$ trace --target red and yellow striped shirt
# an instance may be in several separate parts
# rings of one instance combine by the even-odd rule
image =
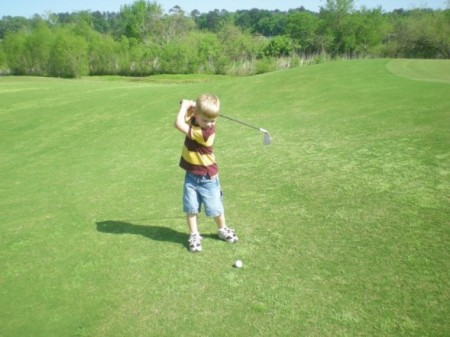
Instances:
[[[203,129],[199,126],[195,126],[190,123],[190,127],[188,135],[186,136],[180,160],[179,166],[192,174],[213,177],[218,174],[218,168],[213,150],[213,145],[215,137],[215,125],[207,129]]]

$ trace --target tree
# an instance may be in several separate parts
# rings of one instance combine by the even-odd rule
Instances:
[[[135,38],[141,41],[145,40],[147,36],[153,32],[159,32],[160,20],[163,14],[162,7],[155,2],[149,2],[142,0],[138,0],[133,3],[134,4],[121,6],[120,15],[122,27],[122,34],[130,38]]]
[[[154,74],[161,71],[161,46],[153,43],[148,43],[145,45],[141,43],[135,38],[128,38],[123,35],[116,45],[117,67],[118,68],[117,73],[121,75],[132,76],[144,76]]]
[[[264,49],[264,54],[267,56],[272,57],[276,57],[289,56],[293,50],[293,43],[291,38],[287,36],[277,36],[275,37],[270,39],[269,43],[268,44]]]
[[[296,43],[299,46],[300,50],[306,53],[315,53],[320,51],[320,47],[318,43],[317,36],[317,32],[319,25],[319,20],[318,16],[304,11],[295,12],[289,13],[287,19],[286,32]]]
[[[186,38],[187,44],[196,50],[196,67],[197,71],[205,73],[223,73],[224,59],[221,50],[221,45],[217,36],[218,35],[211,32],[191,32]]]
[[[8,32],[12,33],[20,31],[25,29],[29,27],[29,22],[26,18],[22,17],[18,17],[4,16],[0,21],[0,40],[2,40]]]
[[[179,6],[175,6],[169,11],[169,15],[164,16],[162,20],[161,39],[161,44],[167,43],[175,39],[179,40],[186,36],[187,34],[195,28],[195,22],[190,18],[185,16],[184,12]]]
[[[21,31],[16,33],[8,32],[2,42],[3,48],[5,55],[6,62],[13,75],[22,75],[27,74],[28,67],[26,55],[26,40],[27,38],[25,32]]]
[[[319,28],[319,31],[323,39],[323,44],[322,48],[329,50],[333,56],[350,52],[352,52],[354,48],[354,36],[355,32],[351,23],[351,20],[348,19],[349,15],[353,10],[353,0],[326,0],[326,4],[325,7],[321,7],[320,12],[321,24]]]
[[[88,74],[88,59],[87,44],[84,39],[73,34],[70,30],[62,29],[57,33],[54,44],[50,53],[50,62],[49,71],[52,76],[68,78],[78,78]]]
[[[4,70],[8,69],[7,68],[6,54],[5,53],[3,49],[3,45],[1,43],[0,46],[0,74],[2,74]]]
[[[111,31],[110,23],[107,17],[110,13],[102,13],[98,11],[96,11],[91,13],[92,17],[93,29],[98,32],[105,34],[110,33]]]
[[[359,12],[353,13],[352,18],[355,34],[356,52],[361,55],[369,55],[369,54],[378,56],[380,53],[380,47],[388,33],[389,29],[389,25],[387,20],[382,11],[381,7],[370,10],[364,8]]]
[[[325,53],[334,57],[346,55],[351,57],[374,56],[434,58],[450,58],[450,9],[444,10],[419,9],[413,10],[398,9],[390,13],[383,12],[381,8],[354,10],[352,0],[324,0],[319,13],[309,12],[302,7],[285,12],[255,9],[232,12],[217,9],[203,14],[196,10],[187,16],[180,6],[173,6],[166,15],[156,2],[138,0],[128,5],[124,5],[118,13],[106,13],[85,11],[55,14],[50,12],[43,16],[35,15],[30,19],[19,17],[4,17],[0,19],[0,71],[16,74],[48,75],[70,77],[78,77],[88,73],[93,74],[147,75],[164,72],[193,72],[243,74],[266,72],[280,67],[282,62],[275,60],[298,51],[311,57],[318,53]]]
[[[273,14],[269,11],[254,8],[250,10],[241,10],[236,12],[235,24],[240,27],[244,31],[249,31],[253,33],[257,32],[258,23],[265,18],[270,18]]]
[[[414,10],[400,17],[394,17],[395,21],[391,35],[392,37],[388,46],[387,51],[387,56],[398,56],[412,58],[450,58],[450,26],[445,12],[439,11],[434,12],[426,10]]]
[[[118,51],[119,47],[117,42],[113,40],[110,36],[102,34],[95,32],[93,32],[88,44],[89,70],[89,75],[99,75],[116,74],[119,68]]]
[[[226,25],[218,34],[219,41],[222,47],[222,54],[228,58],[232,62],[241,62],[249,60],[256,57],[262,50],[263,48],[262,44],[258,38],[253,36],[248,33],[243,33],[240,28],[233,25]]]
[[[48,70],[50,55],[51,50],[53,42],[53,33],[47,25],[47,24],[41,21],[37,28],[29,35],[27,37],[25,44],[25,53],[27,60],[28,67],[27,74],[32,75],[48,75]]]
[[[220,30],[226,25],[232,21],[232,17],[231,13],[230,13],[225,10],[220,11],[217,9],[213,10],[215,11],[211,11],[206,14],[203,14],[195,16],[195,21],[199,29],[203,30],[206,29],[212,32],[216,32],[216,33]]]
[[[260,19],[256,24],[254,28],[254,32],[261,34],[267,37],[271,37],[285,34],[285,28],[287,21],[287,17],[285,14],[279,13],[273,13],[269,16],[266,16]]]
[[[180,74],[191,73],[196,72],[197,59],[196,50],[189,45],[183,41],[172,41],[167,44],[163,47],[161,61],[161,67],[164,73]]]

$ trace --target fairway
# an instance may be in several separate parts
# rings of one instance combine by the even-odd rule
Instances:
[[[447,60],[417,60],[411,59],[407,60],[403,59],[396,59],[388,63],[387,68],[395,74],[409,79],[436,82],[450,83],[450,62]]]
[[[0,268],[0,336],[93,336],[97,337],[148,336],[448,336],[450,311],[450,151],[450,61],[400,60],[360,60],[331,62],[249,77],[182,76],[145,78],[96,77],[77,80],[29,77],[0,77]],[[178,166],[184,137],[173,127],[180,98],[193,98],[205,92],[219,95],[223,114],[269,130],[273,145],[262,146],[262,133],[224,119],[218,119],[215,145],[228,224],[236,229],[241,241],[231,245],[217,239],[213,220],[200,216],[203,252],[194,255],[187,250],[188,232],[181,204],[183,172]],[[242,268],[232,268],[238,258],[245,264]]]

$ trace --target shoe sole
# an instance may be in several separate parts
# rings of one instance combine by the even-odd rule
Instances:
[[[238,238],[234,238],[230,240],[228,240],[225,238],[218,237],[220,238],[220,239],[225,241],[229,243],[234,243],[238,241]]]

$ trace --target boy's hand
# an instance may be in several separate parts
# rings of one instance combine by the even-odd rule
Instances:
[[[184,99],[180,101],[181,106],[180,109],[186,111],[186,116],[189,117],[190,117],[195,110],[196,104],[196,102],[191,100]]]
[[[186,134],[188,134],[189,130],[189,126],[187,122],[192,116],[195,110],[196,103],[195,101],[183,99],[180,103],[180,109],[178,113],[177,118],[175,122],[175,127],[182,132]]]

